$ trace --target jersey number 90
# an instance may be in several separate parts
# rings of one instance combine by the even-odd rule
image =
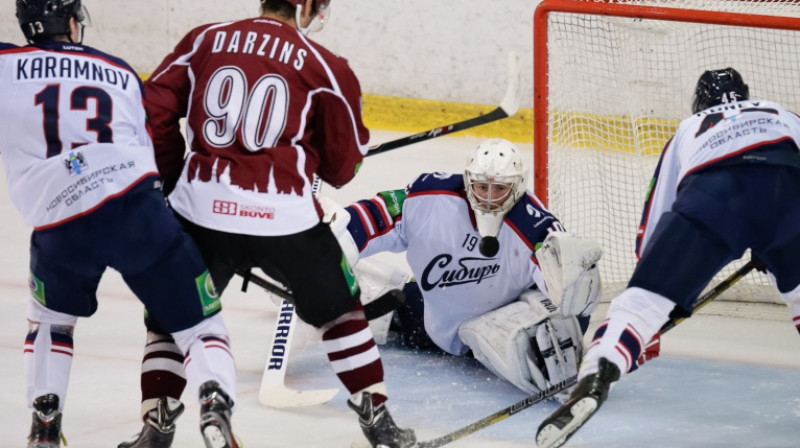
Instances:
[[[278,75],[270,74],[260,77],[249,91],[245,74],[238,68],[229,66],[218,69],[211,77],[207,85],[204,100],[205,111],[210,118],[206,120],[202,128],[205,140],[215,147],[226,147],[232,144],[236,138],[237,131],[241,131],[242,142],[249,151],[254,152],[266,148],[274,147],[282,134],[286,125],[289,95],[287,85],[284,79]]]

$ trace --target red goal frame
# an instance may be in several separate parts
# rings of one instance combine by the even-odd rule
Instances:
[[[548,34],[548,17],[550,13],[573,13],[649,19],[668,21],[685,22],[789,30],[800,30],[800,18],[789,17],[675,8],[671,7],[649,6],[639,4],[609,3],[602,0],[585,1],[579,0],[543,0],[535,9],[533,21],[533,90],[534,192],[547,206],[548,200],[548,124],[549,118],[548,105],[548,71],[549,67],[547,46]],[[747,0],[726,0],[730,1],[749,1]]]

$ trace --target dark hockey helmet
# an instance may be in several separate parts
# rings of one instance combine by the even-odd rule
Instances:
[[[89,26],[90,22],[88,12],[82,4],[82,0],[16,0],[16,14],[21,28],[28,42],[59,36],[70,36],[69,19],[74,17],[81,26]]]
[[[737,70],[729,67],[724,69],[705,71],[698,80],[694,96],[692,108],[693,114],[710,107],[721,104],[745,100],[749,99],[749,88],[744,82],[742,77]]]

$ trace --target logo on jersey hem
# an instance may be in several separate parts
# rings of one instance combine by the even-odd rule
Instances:
[[[270,207],[240,204],[232,201],[214,200],[212,206],[212,212],[215,214],[261,219],[271,220],[275,219],[276,211],[274,208]]]

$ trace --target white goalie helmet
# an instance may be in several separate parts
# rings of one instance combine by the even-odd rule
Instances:
[[[525,190],[524,185],[526,173],[520,150],[512,143],[502,138],[492,138],[481,143],[475,150],[474,154],[468,159],[464,178],[465,186],[471,207],[477,212],[487,212],[495,214],[505,214],[522,196]]]
[[[525,193],[525,185],[526,171],[520,150],[512,143],[502,138],[492,138],[481,143],[475,150],[472,156],[468,158],[464,174],[464,180],[468,201],[475,214],[481,236],[496,236],[504,216]]]

